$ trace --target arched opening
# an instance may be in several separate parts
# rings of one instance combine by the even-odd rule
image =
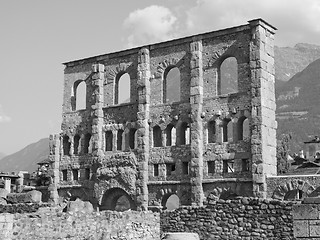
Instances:
[[[185,145],[190,144],[190,128],[188,124],[184,122],[184,123],[181,124],[180,131],[180,145]]]
[[[79,145],[80,141],[80,137],[77,133],[74,137],[74,152],[75,156],[77,153],[78,155],[80,151],[79,150],[80,143]]]
[[[176,143],[176,131],[175,127],[171,124],[169,124],[166,129],[165,131],[166,135],[166,146],[174,146]]]
[[[129,145],[130,149],[135,149],[137,147],[136,138],[137,138],[136,134],[137,130],[135,128],[131,128],[129,132]]]
[[[162,204],[163,208],[167,210],[173,210],[179,208],[180,204],[180,200],[178,196],[176,194],[172,194],[168,196],[163,199]]]
[[[162,145],[162,132],[160,127],[159,126],[155,126],[154,128],[153,126],[153,146],[156,147],[161,147]]]
[[[222,125],[222,141],[224,142],[228,142],[229,138],[230,138],[230,134],[232,133],[231,129],[232,127],[232,123],[230,119],[225,118],[224,120],[223,118]]]
[[[66,155],[70,155],[70,150],[71,144],[68,136],[64,136],[63,139],[63,154]]]
[[[121,151],[122,149],[123,151],[123,137],[124,131],[120,129],[119,131],[118,129],[117,136],[117,150]]]
[[[129,103],[130,101],[130,75],[127,73],[123,73],[116,78],[115,93],[115,104]]]
[[[86,89],[86,82],[84,81],[78,81],[74,83],[74,88],[73,86],[74,91],[75,101],[75,105],[74,110],[77,110],[86,109],[86,94],[87,96]]]
[[[243,140],[249,137],[249,120],[244,116],[243,116],[239,118],[238,123],[238,140]]]
[[[214,120],[209,122],[208,123],[208,129],[207,127],[208,135],[208,143],[212,143],[216,142],[216,135],[215,122]]]
[[[284,199],[285,200],[298,200],[302,199],[303,195],[303,191],[298,189],[294,189],[289,191],[285,194]]]
[[[91,148],[90,144],[91,140],[91,135],[92,134],[88,133],[85,135],[84,148],[84,153],[87,154],[85,153],[90,153],[91,151],[90,146]]]
[[[119,188],[114,188],[105,192],[102,199],[100,207],[100,210],[106,210],[123,211],[130,210],[128,209],[136,210],[136,207],[131,197],[123,190]]]
[[[105,134],[105,146],[106,144],[105,149],[107,151],[112,151],[113,143],[113,136],[112,131],[107,131]]]
[[[164,76],[163,91],[163,102],[165,103],[169,103],[176,102],[180,101],[180,70],[176,67],[169,67],[165,72]]]
[[[227,94],[234,93],[238,92],[238,66],[237,59],[234,57],[229,57],[224,60],[220,66],[219,83],[219,94]]]

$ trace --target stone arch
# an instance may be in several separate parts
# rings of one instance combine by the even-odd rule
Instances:
[[[166,138],[166,146],[172,146],[176,145],[176,130],[175,126],[171,123],[169,124],[168,124],[165,130]]]
[[[163,84],[162,95],[163,103],[167,103],[178,102],[181,100],[181,75],[180,71],[178,67],[174,65],[169,65],[165,70],[163,76]]]
[[[288,200],[288,195],[294,191],[295,191],[303,198],[310,195],[311,193],[315,191],[315,187],[312,185],[307,181],[295,179],[282,183],[275,189],[273,193],[272,198],[280,200]]]
[[[70,155],[71,144],[70,139],[68,135],[64,135],[63,138],[63,154],[66,155]]]
[[[237,130],[238,140],[243,140],[247,139],[250,135],[249,123],[249,119],[245,116],[242,116],[238,119],[237,124]]]
[[[108,190],[107,190],[102,197],[100,203],[100,210],[108,210],[123,211],[131,209],[132,210],[136,210],[136,205],[131,197],[127,192],[120,188],[112,188]],[[118,201],[120,200],[121,202]]]
[[[223,94],[227,94],[234,93],[238,92],[238,62],[236,57],[228,55],[220,59],[220,63],[218,69],[218,93],[219,95]]]
[[[219,199],[227,200],[228,199],[232,199],[238,196],[231,188],[232,187],[215,187],[209,195],[208,194],[207,200],[210,201],[215,201]]]
[[[124,103],[131,102],[131,79],[130,74],[124,71],[122,71],[118,73],[115,78],[114,95],[114,104],[119,104]]]
[[[78,110],[86,109],[87,94],[87,90],[86,81],[84,80],[79,80],[75,81],[72,87],[71,94],[71,107],[73,111]]]
[[[156,124],[153,128],[153,147],[162,147],[162,132],[161,128],[157,125]]]

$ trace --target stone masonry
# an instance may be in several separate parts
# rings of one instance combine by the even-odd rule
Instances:
[[[79,198],[90,201],[94,206],[103,209],[115,209],[120,200],[124,197],[131,209],[144,210],[153,207],[164,207],[169,197],[174,194],[178,197],[181,205],[189,205],[202,206],[207,197],[212,193],[218,198],[228,195],[267,197],[266,176],[276,175],[276,133],[274,79],[274,56],[273,49],[275,28],[261,19],[255,19],[244,25],[121,51],[73,61],[65,63],[63,104],[61,133],[50,137],[51,183],[49,187],[51,200],[57,203],[62,200]],[[220,66],[229,58],[236,58],[237,76],[235,80],[236,91],[224,93],[223,71]],[[175,80],[179,86],[178,101],[171,102],[167,100],[170,91],[168,75],[172,69],[178,69],[181,78]],[[128,75],[130,95],[127,103],[121,103],[119,97],[121,93],[120,84],[123,75]],[[80,85],[85,86],[86,92],[84,109],[77,109],[79,99],[77,92]]]

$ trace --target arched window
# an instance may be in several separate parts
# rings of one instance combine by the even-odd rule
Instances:
[[[184,123],[181,124],[180,131],[180,145],[185,145],[190,144],[190,129],[188,124],[184,122]]]
[[[64,136],[63,139],[63,151],[64,155],[70,155],[70,148],[71,144],[69,140],[69,137],[68,136]]]
[[[165,103],[169,103],[176,102],[180,101],[180,72],[178,68],[176,67],[170,67],[172,68],[168,68],[168,72],[166,69],[164,76],[163,89],[163,102]]]
[[[174,146],[176,143],[176,128],[171,124],[169,124],[166,129],[165,131],[166,135],[166,146]]]
[[[243,116],[239,118],[238,123],[238,140],[243,140],[249,137],[250,133],[249,126],[249,120],[244,116]]]
[[[113,145],[113,136],[112,131],[107,131],[105,134],[105,140],[106,148],[105,146],[106,151],[112,151]]]
[[[85,135],[84,148],[84,153],[90,153],[91,151],[90,146],[91,148],[90,143],[91,139],[91,135],[92,134],[88,133]]]
[[[222,127],[222,141],[224,142],[228,142],[230,136],[231,126],[232,123],[230,119],[225,118],[224,120],[223,118]]]
[[[130,102],[130,77],[128,73],[123,73],[123,74],[116,78],[115,93],[115,99],[114,103],[117,104],[127,103]]]
[[[214,121],[209,121],[208,124],[208,129],[207,127],[208,135],[208,143],[212,143],[216,142],[216,136],[215,121],[213,120]]]
[[[86,82],[84,81],[78,81],[74,83],[74,88],[73,86],[74,94],[73,92],[75,99],[75,105],[73,110],[77,110],[86,109],[86,94],[87,96],[86,89]]]
[[[170,195],[164,203],[164,206],[163,207],[168,210],[172,210],[177,209],[180,205],[180,201],[179,197],[175,194],[171,194],[173,195]]]
[[[159,126],[155,126],[154,128],[153,126],[153,146],[156,147],[161,147],[162,145],[162,132],[160,127]]]
[[[74,153],[75,155],[79,153],[80,152],[79,149],[80,143],[79,145],[80,141],[80,137],[77,133],[74,137]]]
[[[123,137],[124,131],[120,129],[119,131],[118,129],[117,136],[117,150],[121,150],[119,151],[123,150]]]
[[[229,57],[224,60],[220,66],[219,82],[218,84],[219,94],[228,94],[238,92],[238,66],[237,61],[235,57]]]
[[[136,137],[136,132],[137,130],[133,128],[131,128],[129,132],[129,145],[130,149],[135,149],[137,144],[136,141],[137,135]]]

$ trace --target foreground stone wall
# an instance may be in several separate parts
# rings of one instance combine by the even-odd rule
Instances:
[[[293,239],[293,225],[292,210],[293,202],[282,202],[273,200],[252,198],[244,198],[237,200],[219,200],[214,204],[203,207],[185,207],[177,209],[173,211],[166,211],[161,213],[161,232],[193,232],[198,233],[201,239],[289,239]]]
[[[14,240],[21,239],[26,240],[30,239],[34,240],[53,239],[72,239],[76,240],[85,239],[137,239],[147,240],[160,239],[160,235],[159,214],[148,212],[136,212],[132,211],[126,212],[118,212],[106,211],[90,213],[76,212],[78,213],[65,213],[53,208],[42,208],[34,213],[14,213],[16,214],[4,213],[0,214],[0,239],[5,240]]]
[[[293,206],[294,232],[294,236],[298,239],[320,239],[320,204],[320,199],[318,198],[314,198],[310,197],[312,198],[306,198],[302,204],[297,205]]]

